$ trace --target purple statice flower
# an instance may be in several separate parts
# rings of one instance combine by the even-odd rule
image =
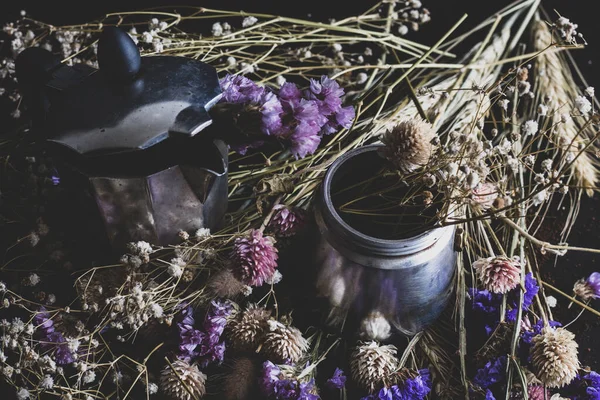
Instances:
[[[340,98],[344,95],[344,91],[336,81],[331,79],[326,76],[322,76],[320,81],[313,79],[310,80],[310,87],[305,93],[307,98],[317,101],[321,113],[326,116],[334,114],[340,110],[342,102]]]
[[[483,389],[487,389],[494,384],[501,382],[505,379],[506,365],[507,360],[506,356],[501,356],[501,357],[487,362],[484,367],[480,368],[477,372],[474,378],[473,382],[479,386]]]
[[[300,101],[302,98],[302,93],[298,87],[294,83],[286,82],[281,87],[279,91],[279,96],[282,103],[284,107],[287,111],[291,110],[300,103]]]
[[[252,80],[240,75],[232,75],[228,74],[224,78],[220,80],[220,84],[223,94],[221,101],[234,104],[240,104],[247,103],[258,104],[264,92],[264,88],[257,85]]]
[[[525,291],[523,294],[523,301],[522,310],[527,311],[533,302],[534,297],[536,296],[539,290],[539,287],[535,278],[534,278],[532,273],[528,273],[525,277]],[[508,310],[506,314],[507,321],[512,322],[516,320],[518,308],[519,298],[519,294],[520,288],[518,287],[508,293],[508,297],[507,302],[512,305],[512,309]]]
[[[486,391],[486,395],[485,400],[496,400],[491,390],[487,389]]]
[[[274,208],[275,212],[268,225],[269,230],[273,232],[276,236],[283,237],[289,237],[294,235],[302,228],[305,223],[306,218],[306,214],[305,210],[297,207],[292,207],[281,205],[276,205]]]
[[[586,280],[587,285],[592,289],[596,298],[600,296],[600,273],[596,272],[593,272]]]
[[[69,348],[66,340],[63,335],[54,329],[54,322],[50,319],[50,315],[44,307],[40,307],[39,312],[34,317],[34,324],[38,329],[37,333],[43,349],[48,350],[53,349],[55,350],[54,355],[56,363],[60,365],[72,364],[75,360],[74,356]]]
[[[277,267],[277,262],[278,256],[274,241],[270,236],[263,236],[262,231],[254,229],[249,231],[247,235],[236,239],[234,243],[234,248],[231,256],[235,275],[242,281],[247,284],[253,286],[261,286],[265,281],[272,277]]]
[[[60,177],[56,175],[52,175],[51,177],[51,181],[54,186],[55,184],[55,186],[60,184]]]
[[[336,368],[333,375],[330,379],[327,380],[327,385],[331,388],[337,389],[341,389],[344,388],[347,378],[344,374],[342,370],[340,368]]]
[[[283,109],[282,105],[278,97],[273,92],[267,92],[261,99],[262,104],[260,108],[262,125],[261,126],[262,132],[267,135],[272,135],[277,136],[283,134],[283,125],[282,121]]]
[[[193,311],[191,307],[186,307],[182,313],[183,317],[182,321],[178,323],[180,339],[179,349],[180,351],[179,357],[189,361],[197,358],[201,367],[205,367],[212,363],[220,363],[224,360],[225,345],[221,338],[228,317],[232,310],[231,304],[227,302],[215,301],[211,302],[211,307],[207,313],[203,326],[204,332],[194,328],[194,324]]]
[[[314,153],[318,147],[321,141],[321,137],[319,134],[319,128],[315,129],[315,126],[301,121],[296,127],[294,131],[290,137],[292,154],[297,158],[304,158],[306,155]]]
[[[585,375],[578,374],[574,380],[566,387],[562,391],[563,396],[567,396],[573,400],[600,400],[600,375],[594,371],[591,371]]]
[[[483,324],[487,337],[492,333],[499,321],[499,311],[502,300],[502,295],[496,294],[486,290],[481,290],[474,288],[468,288],[468,294],[471,300],[473,320],[479,324]]]
[[[267,396],[273,395],[275,383],[280,380],[281,370],[274,364],[270,361],[265,361],[263,364],[262,375],[260,379],[259,385],[262,392]]]
[[[378,398],[377,396],[373,394],[369,394],[369,395],[363,397],[362,396],[360,400],[377,400]]]
[[[424,399],[431,390],[431,386],[430,373],[428,369],[421,369],[416,377],[407,379],[403,384],[397,386],[393,386],[390,388],[394,400],[398,399],[401,400],[409,399],[420,400]]]

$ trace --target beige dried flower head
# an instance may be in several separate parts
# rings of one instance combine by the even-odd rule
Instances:
[[[244,291],[245,285],[234,276],[233,272],[229,269],[224,269],[217,272],[209,278],[207,285],[207,289],[210,294],[215,297],[228,298],[233,298],[239,295]]]
[[[160,386],[163,393],[169,398],[175,400],[189,400],[201,398],[206,392],[205,384],[206,380],[206,375],[200,371],[196,365],[192,365],[182,360],[176,360],[170,365],[166,365],[161,373],[160,382]]]
[[[588,301],[597,297],[596,291],[594,289],[588,282],[588,281],[584,279],[579,279],[574,285],[573,290],[575,295],[579,297],[584,301]]]
[[[258,376],[258,369],[256,363],[249,358],[244,357],[234,361],[230,373],[225,378],[223,385],[223,396],[224,400],[247,400],[251,398],[253,388]]]
[[[493,206],[495,201],[498,197],[498,188],[494,183],[486,182],[484,183],[479,183],[472,191],[472,199],[475,204],[486,210]]]
[[[473,268],[477,271],[479,279],[486,289],[493,293],[503,294],[517,287],[520,281],[521,262],[515,258],[511,259],[501,256],[498,257],[492,257],[478,260],[473,263]]]
[[[228,324],[227,331],[232,346],[235,350],[246,351],[255,351],[264,340],[268,327],[267,321],[270,319],[271,311],[254,304],[250,304],[247,308]]]
[[[391,326],[384,314],[379,311],[373,311],[366,316],[362,321],[360,331],[362,337],[369,340],[384,340],[388,339],[391,335]]]
[[[530,351],[534,373],[548,388],[560,388],[570,383],[575,377],[580,366],[578,358],[578,345],[574,339],[574,334],[563,328],[557,328],[545,327],[540,335],[535,336],[532,340],[533,345]]]
[[[381,345],[374,341],[372,341],[358,345],[352,353],[350,363],[352,378],[360,387],[373,391],[381,384],[383,380],[391,374],[397,367],[398,361],[396,357],[397,350],[395,346],[391,345]]]
[[[262,350],[272,362],[290,362],[295,363],[300,360],[309,347],[309,343],[307,339],[303,337],[302,332],[295,327],[286,325],[278,321],[272,320],[268,321],[269,330],[266,335]]]
[[[384,156],[397,168],[405,174],[410,173],[427,164],[436,149],[435,140],[437,139],[437,135],[431,124],[420,118],[416,117],[412,119],[402,121],[383,135],[382,141],[385,145],[383,152]]]

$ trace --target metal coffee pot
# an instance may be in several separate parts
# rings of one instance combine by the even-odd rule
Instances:
[[[218,227],[227,208],[227,175],[228,167],[227,146],[212,129],[205,129],[213,122],[207,111],[220,99],[221,93],[216,70],[205,63],[185,57],[163,56],[141,57],[137,47],[127,33],[112,26],[102,32],[98,45],[98,69],[82,64],[70,66],[61,63],[49,52],[40,48],[28,48],[16,59],[17,77],[32,120],[32,130],[56,162],[62,185],[73,188],[93,203],[97,215],[71,216],[75,218],[99,218],[112,248],[122,248],[127,242],[143,240],[160,245],[175,243],[179,231]]]

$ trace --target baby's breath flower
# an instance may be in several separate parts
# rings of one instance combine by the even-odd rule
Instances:
[[[582,96],[577,96],[575,100],[575,105],[581,114],[586,114],[592,110],[592,105],[591,103],[586,97]]]
[[[51,375],[45,375],[43,379],[42,379],[40,383],[40,387],[47,390],[52,389],[54,386],[54,381]]]
[[[588,97],[593,98],[595,94],[595,90],[594,87],[590,86],[586,88],[584,92]]]
[[[247,28],[245,27],[249,27],[257,23],[258,19],[256,17],[252,16],[247,16],[249,17],[245,17],[242,22],[242,27]]]
[[[368,79],[368,75],[364,72],[360,72],[357,76],[356,83],[359,84],[364,84]]]
[[[206,228],[199,228],[195,233],[195,238],[198,240],[205,239],[211,236],[211,234],[210,229]]]
[[[524,123],[522,130],[523,135],[535,135],[538,131],[539,127],[537,121],[531,120],[529,120]]]
[[[539,104],[538,107],[537,111],[540,116],[547,116],[548,110],[548,106],[544,104]]]
[[[373,311],[362,320],[361,327],[361,334],[365,339],[372,340],[384,340],[388,339],[391,335],[391,326],[388,321],[386,317],[379,311]]]
[[[212,26],[212,33],[214,37],[222,36],[224,31],[223,27],[220,22],[215,22]]]
[[[23,400],[30,399],[30,393],[27,389],[23,388],[21,388],[17,391],[16,396],[17,394],[17,400]]]

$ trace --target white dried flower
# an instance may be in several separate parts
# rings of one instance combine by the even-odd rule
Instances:
[[[364,84],[368,79],[368,75],[364,72],[360,72],[357,76],[356,84]]]
[[[275,270],[274,274],[269,278],[265,280],[265,284],[266,283],[270,285],[278,284],[282,279],[283,276],[279,270]]]
[[[540,335],[535,336],[532,340],[532,346],[530,350],[531,362],[535,374],[548,388],[560,388],[570,383],[576,376],[579,368],[578,351],[578,345],[575,340],[575,335],[564,328],[557,328],[545,327]]]
[[[409,29],[406,25],[402,24],[400,24],[398,28],[398,34],[402,36],[403,36],[409,33]]]
[[[555,308],[557,305],[557,301],[556,297],[552,296],[547,296],[546,299],[546,301],[549,307],[551,308]]]
[[[492,257],[479,259],[473,263],[473,268],[477,271],[478,277],[480,281],[486,289],[493,293],[503,294],[517,287],[520,281],[521,264],[519,260],[515,258],[512,259],[502,256]]]
[[[54,381],[51,375],[45,375],[43,379],[42,379],[40,383],[40,387],[47,390],[52,389],[54,386]]]
[[[281,87],[281,86],[287,82],[286,78],[281,75],[278,75],[276,79],[276,81],[277,85]]]
[[[23,388],[21,388],[16,392],[17,400],[23,400],[30,399],[30,393],[27,389]]]
[[[571,43],[575,43],[576,41],[575,37],[577,36],[577,31],[578,25],[573,23],[567,18],[560,16],[554,25],[558,30],[561,36],[566,42]]]
[[[543,104],[539,104],[537,110],[539,115],[542,116],[547,116],[548,110],[549,109],[547,105]]]
[[[361,325],[360,331],[363,338],[370,340],[375,340],[382,341],[388,339],[391,335],[391,327],[386,317],[379,311],[373,311],[362,320]]]
[[[212,33],[214,37],[222,36],[224,31],[223,27],[220,22],[215,22],[212,26]]]
[[[211,234],[210,229],[206,228],[199,228],[195,233],[195,238],[199,240],[201,239],[205,239],[211,236]]]
[[[577,96],[575,100],[575,105],[581,114],[586,114],[592,110],[592,105],[591,103],[586,97],[582,96]]]
[[[508,104],[511,102],[507,99],[502,99],[498,101],[499,106],[505,111],[509,110],[508,109]]]
[[[342,45],[338,43],[334,43],[332,46],[334,51],[337,52],[343,51],[342,50]]]
[[[94,382],[96,378],[96,373],[92,370],[88,370],[84,372],[82,376],[82,380],[84,384],[88,384]]]
[[[162,307],[158,304],[157,303],[153,303],[150,307],[151,312],[154,317],[156,318],[160,318],[164,315],[164,311]]]
[[[149,32],[148,31],[144,31],[142,34],[142,40],[143,42],[148,44],[152,43],[154,39],[153,35]]]
[[[6,284],[4,282],[0,281],[0,293],[2,293],[6,292],[7,288]]]
[[[257,23],[258,19],[256,17],[252,16],[247,16],[249,17],[245,17],[242,22],[242,27],[247,28],[245,27],[249,27]]]
[[[280,322],[273,320],[268,321],[269,330],[265,336],[262,349],[269,359],[275,362],[283,362],[290,361],[293,363],[297,363],[309,348],[309,342],[303,336],[300,330],[292,326],[287,326]]]
[[[531,120],[529,120],[524,123],[522,130],[523,135],[535,135],[538,131],[539,127],[537,121]]]
[[[593,98],[595,94],[595,90],[594,87],[590,86],[586,88],[584,92],[588,97]]]
[[[532,202],[534,206],[537,206],[541,204],[547,200],[548,194],[546,189],[542,189],[542,190],[535,194],[532,198]]]
[[[437,139],[437,135],[431,124],[420,118],[413,118],[413,119],[401,121],[393,129],[386,132],[381,139],[385,146],[383,149],[383,155],[399,169],[402,173],[410,173],[427,164],[436,149],[435,140]]]

